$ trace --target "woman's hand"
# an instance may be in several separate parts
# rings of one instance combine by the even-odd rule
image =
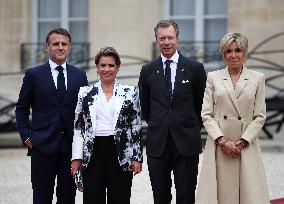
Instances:
[[[241,138],[241,139],[235,142],[236,148],[237,146],[239,150],[241,150],[245,148],[248,144],[248,141],[245,140]]]
[[[142,166],[141,162],[137,161],[133,161],[131,162],[132,168],[132,170],[134,174],[134,176],[138,174],[142,171]]]
[[[71,166],[71,173],[72,177],[74,177],[76,173],[80,168],[81,171],[82,167],[82,160],[80,159],[76,159],[72,161]]]
[[[221,148],[224,153],[228,156],[232,158],[236,158],[238,157],[240,153],[240,149],[236,145],[236,143],[235,143],[227,140],[223,137],[217,140],[218,144]]]
[[[224,148],[223,152],[227,155],[232,158],[237,158],[239,156],[240,152],[239,148],[236,146],[234,142],[228,141],[227,141],[224,146]]]

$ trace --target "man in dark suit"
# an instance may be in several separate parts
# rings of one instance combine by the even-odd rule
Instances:
[[[148,167],[155,204],[170,204],[172,198],[171,191],[172,182],[171,177],[171,171],[173,171],[176,191],[176,204],[193,204],[195,201],[195,192],[198,169],[199,155],[202,151],[200,130],[202,125],[201,116],[201,109],[206,80],[206,75],[203,65],[196,61],[186,58],[177,51],[179,32],[178,26],[173,20],[161,20],[154,29],[156,40],[162,56],[143,66],[140,74],[139,83],[142,116],[148,125],[146,144]]]
[[[66,60],[69,54],[71,46],[71,37],[67,30],[60,28],[51,31],[47,34],[45,47],[49,57],[49,61],[45,64],[26,70],[16,107],[16,119],[17,125],[23,144],[28,148],[31,155],[31,177],[33,192],[33,204],[52,204],[55,179],[57,175],[57,185],[56,189],[57,203],[64,204],[71,204],[75,203],[75,197],[76,187],[72,178],[70,170],[71,164],[71,155],[75,109],[79,88],[88,84],[85,72],[66,63]],[[31,123],[29,122],[30,109],[32,109],[32,118]]]

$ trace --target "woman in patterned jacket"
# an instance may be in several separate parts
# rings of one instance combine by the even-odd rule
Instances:
[[[99,50],[95,57],[95,61],[100,81],[93,85],[89,86],[81,87],[78,96],[78,101],[75,113],[74,136],[73,135],[71,174],[74,176],[78,170],[83,170],[83,179],[84,183],[83,200],[83,204],[94,203],[102,204],[106,202],[106,187],[108,204],[117,203],[121,203],[125,204],[130,203],[132,180],[133,176],[141,172],[142,168],[141,161],[142,163],[141,124],[139,98],[136,87],[121,84],[116,81],[116,76],[119,70],[121,62],[118,54],[114,48],[110,47],[104,47]]]

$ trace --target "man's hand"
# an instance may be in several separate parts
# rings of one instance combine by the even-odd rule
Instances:
[[[28,149],[32,150],[33,146],[33,144],[31,140],[29,139],[25,141],[24,144],[27,148],[28,146]]]

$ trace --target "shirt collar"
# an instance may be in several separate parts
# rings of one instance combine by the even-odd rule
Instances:
[[[64,64],[58,65],[50,59],[49,58],[49,63],[50,67],[52,70],[56,68],[58,66],[62,66],[64,71],[65,69],[66,71],[66,62],[62,63]]]
[[[178,63],[179,55],[177,51],[175,53],[169,60],[171,60],[177,64]],[[164,64],[166,60],[168,60],[166,57],[161,54],[161,56],[163,64]]]

